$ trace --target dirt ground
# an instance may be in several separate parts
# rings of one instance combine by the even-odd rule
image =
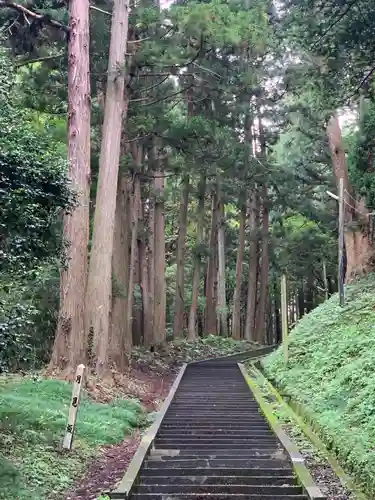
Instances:
[[[292,425],[285,425],[284,423],[283,428],[289,436],[297,445],[300,452],[305,460],[305,464],[309,470],[316,484],[321,490],[328,500],[355,500],[355,496],[350,493],[341,483],[339,479],[332,469],[327,460],[317,452],[312,444],[305,437],[299,429]]]
[[[101,493],[113,487],[117,482],[121,480],[138,446],[142,436],[140,432],[136,432],[131,436],[127,436],[122,443],[102,448],[101,453],[91,461],[84,476],[79,477],[72,488],[64,494],[61,500],[95,500]],[[114,383],[108,386],[93,379],[87,380],[87,389],[92,398],[101,402],[109,402],[113,397],[126,396],[138,398],[145,408],[150,412],[158,410],[167,395],[175,377],[176,372],[171,370],[163,373],[153,373],[149,371],[144,371],[138,367],[125,376],[113,375]]]
[[[75,485],[70,492],[66,493],[65,500],[95,500],[103,491],[108,490],[120,480],[123,476],[138,446],[140,439],[140,434],[126,438],[122,443],[112,446],[104,448],[100,456],[95,458],[90,465],[85,475],[77,480]]]

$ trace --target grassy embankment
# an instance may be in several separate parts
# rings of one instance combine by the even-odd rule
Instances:
[[[341,463],[357,480],[372,498],[375,498],[375,305],[375,277],[371,276],[366,280],[354,284],[346,288],[346,305],[341,309],[338,304],[338,297],[334,296],[302,319],[290,335],[290,357],[287,369],[284,364],[282,348],[268,356],[263,363],[266,374],[273,381],[283,394],[291,397],[293,401],[302,405],[328,447],[335,453]]]
[[[51,497],[71,484],[73,478],[83,472],[85,465],[101,445],[119,442],[136,427],[145,422],[145,416],[140,405],[135,400],[119,400],[106,404],[91,402],[84,394],[79,410],[77,430],[73,451],[68,454],[60,453],[61,442],[66,424],[71,394],[71,384],[56,380],[8,378],[2,377],[0,383],[0,500],[44,500]]]

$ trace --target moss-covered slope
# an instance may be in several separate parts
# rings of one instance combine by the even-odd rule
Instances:
[[[63,381],[12,377],[0,377],[0,500],[42,500],[55,498],[62,499],[61,491],[69,486],[77,475],[82,473],[88,460],[97,453],[100,446],[120,442],[133,429],[145,423],[145,415],[140,405],[134,400],[115,400],[106,405],[90,401],[84,392],[78,415],[76,436],[73,449],[70,453],[61,453],[60,448],[66,425],[71,395],[71,385]]]
[[[338,304],[338,297],[334,296],[302,319],[290,335],[290,359],[287,369],[284,365],[282,348],[268,356],[263,364],[266,373],[284,393],[290,395],[295,402],[301,403],[320,431],[321,436],[339,458],[342,464],[362,483],[371,496],[375,499],[375,277],[371,276],[366,280],[346,287],[346,307],[340,308]]]

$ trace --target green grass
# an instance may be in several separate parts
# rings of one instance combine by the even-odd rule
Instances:
[[[58,493],[69,486],[74,478],[83,471],[88,459],[95,454],[99,446],[119,442],[134,428],[143,424],[146,416],[138,402],[131,400],[117,400],[105,405],[90,401],[84,393],[78,413],[76,433],[72,453],[61,453],[60,448],[66,424],[71,395],[71,384],[62,381],[35,379],[9,379],[0,377],[0,500],[44,500],[55,497],[60,498]]]
[[[303,318],[290,335],[290,358],[287,369],[284,365],[282,348],[268,356],[263,363],[265,371],[269,378],[275,382],[284,395],[289,395],[296,402],[302,404],[328,447],[334,451],[343,466],[356,477],[371,497],[375,498],[375,303],[375,278],[371,275],[367,280],[361,281],[346,288],[346,307],[340,308],[338,304],[338,297],[335,296]]]

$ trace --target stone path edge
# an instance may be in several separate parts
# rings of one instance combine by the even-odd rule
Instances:
[[[238,363],[239,368],[253,395],[266,419],[287,453],[289,456],[293,465],[294,470],[300,483],[304,489],[310,500],[327,500],[326,497],[316,485],[310,473],[305,464],[303,456],[300,453],[297,447],[286,434],[283,429],[277,418],[273,413],[271,405],[264,399],[258,386],[247,371],[244,365],[240,363]]]
[[[170,390],[168,395],[163,404],[155,420],[147,432],[143,437],[135,454],[123,478],[120,482],[116,489],[109,494],[110,498],[123,500],[128,498],[134,485],[136,484],[141,467],[144,461],[153,445],[157,433],[164,417],[176,392],[182,378],[186,370],[187,364],[184,364],[181,368]]]

